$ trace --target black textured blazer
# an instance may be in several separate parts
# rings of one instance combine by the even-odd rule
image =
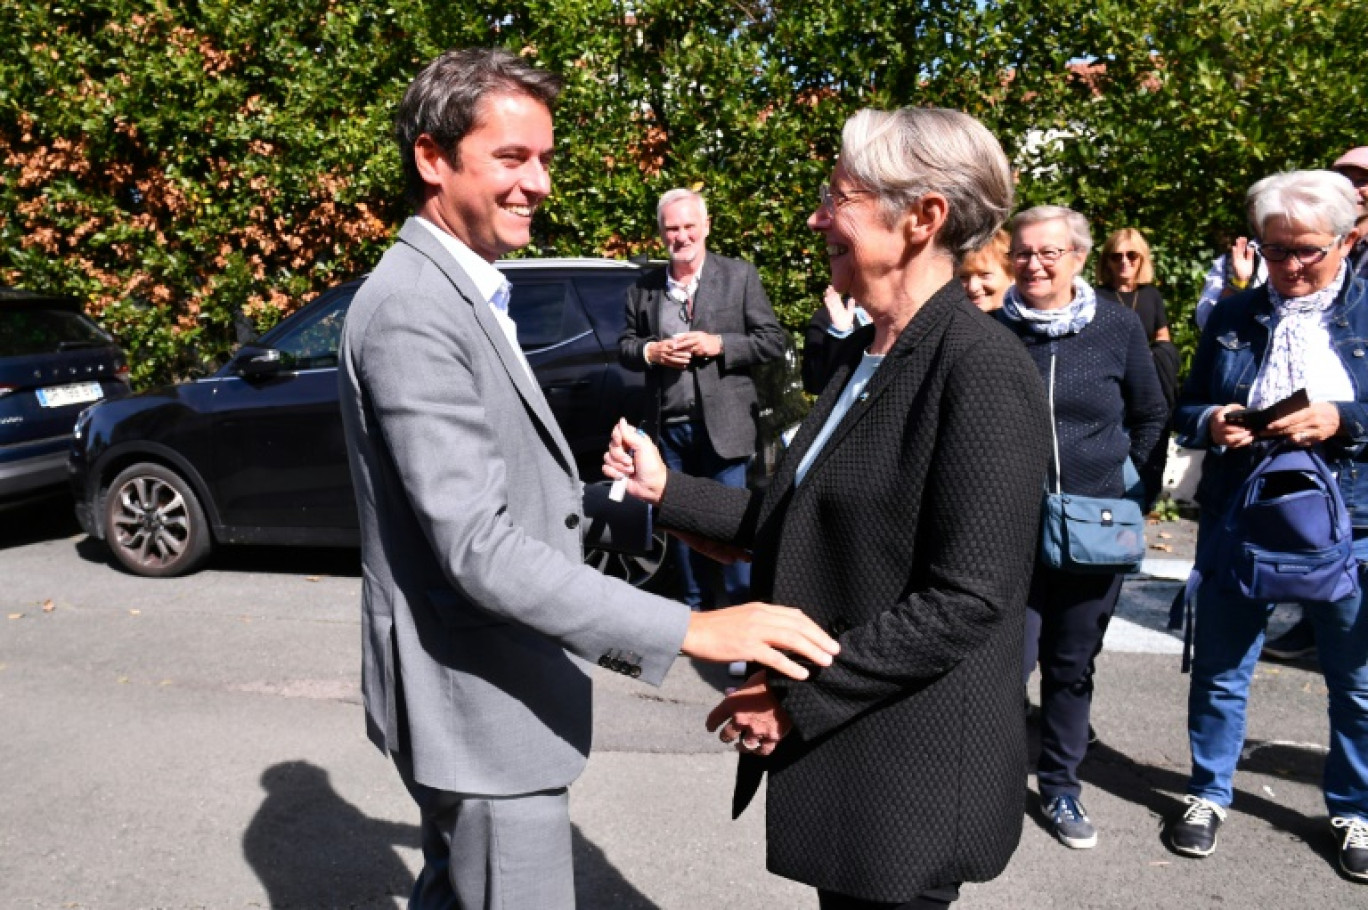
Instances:
[[[913,317],[856,403],[795,489],[794,471],[818,433],[874,331],[870,326],[853,333],[837,354],[833,377],[784,456],[764,497],[671,472],[659,513],[661,524],[753,547],[753,597],[802,609],[840,640],[842,653],[803,683],[771,676],[771,684],[795,726],[770,758],[741,756],[735,810],[741,812],[768,771],[768,868],[776,874],[867,900],[899,903],[940,884],[991,879],[1005,867],[1020,838],[1027,772],[1021,669],[1025,596],[1029,585],[1049,450],[1047,406],[1037,372],[1017,338],[969,303],[957,279],[944,286]]]

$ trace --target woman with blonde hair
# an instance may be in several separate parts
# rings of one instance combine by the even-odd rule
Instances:
[[[1112,233],[1105,242],[1096,263],[1097,292],[1100,299],[1109,299],[1137,313],[1146,331],[1149,342],[1171,341],[1163,297],[1154,285],[1154,273],[1150,248],[1143,234],[1134,228],[1123,228]]]
[[[1176,401],[1181,356],[1172,342],[1163,297],[1153,283],[1155,279],[1150,247],[1142,233],[1134,228],[1124,228],[1112,233],[1104,243],[1096,264],[1097,299],[1114,301],[1138,314],[1144,328],[1166,403],[1171,411]]]

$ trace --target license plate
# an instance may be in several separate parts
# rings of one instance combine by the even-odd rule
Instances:
[[[103,397],[102,386],[96,382],[84,382],[54,387],[40,388],[36,391],[38,400],[42,407],[60,407],[99,400]]]

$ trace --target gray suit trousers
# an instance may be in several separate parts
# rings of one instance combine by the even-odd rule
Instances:
[[[402,752],[393,756],[406,787],[421,809],[424,867],[414,885],[409,904],[410,910],[575,910],[571,825],[568,810],[568,789],[564,787],[536,793],[507,796],[491,796],[453,793],[417,784]]]

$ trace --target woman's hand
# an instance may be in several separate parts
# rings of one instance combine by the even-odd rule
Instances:
[[[1340,425],[1340,416],[1338,410],[1332,402],[1314,402],[1307,407],[1269,424],[1261,436],[1265,438],[1278,437],[1285,438],[1297,445],[1310,446],[1324,441],[1337,433]]]
[[[1238,448],[1252,444],[1256,437],[1249,429],[1226,422],[1225,417],[1230,412],[1244,409],[1244,405],[1234,404],[1223,406],[1213,413],[1209,421],[1209,433],[1213,443],[1230,448]]]
[[[832,286],[828,285],[824,293],[824,304],[832,323],[833,328],[840,332],[847,332],[852,328],[854,321],[854,308],[848,305],[841,295]]]
[[[770,755],[780,741],[792,728],[792,722],[767,687],[767,671],[761,671],[751,676],[740,688],[728,690],[727,696],[709,713],[705,725],[709,732],[717,731],[722,742],[735,745],[739,752],[760,755]]]
[[[659,451],[647,435],[620,419],[611,434],[608,448],[605,454],[603,473],[612,480],[626,479],[626,493],[651,505],[657,505],[662,498],[666,483],[667,472]]]
[[[1229,261],[1231,274],[1237,289],[1242,289],[1248,286],[1254,275],[1255,263],[1255,251],[1246,237],[1237,237],[1229,252]]]

